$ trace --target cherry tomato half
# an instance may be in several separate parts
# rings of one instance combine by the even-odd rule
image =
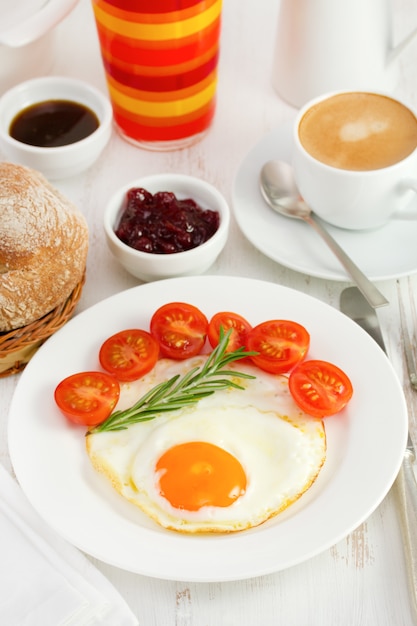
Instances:
[[[150,330],[153,337],[158,341],[161,354],[166,357],[179,360],[185,359],[199,354],[203,347],[206,339],[208,326],[208,321],[205,315],[196,307],[187,303],[177,302],[173,302],[162,306],[153,314],[150,324]]]
[[[136,380],[150,371],[154,366],[157,361],[159,354],[159,345],[155,338],[145,330],[137,329],[130,329],[118,332],[107,339],[102,345],[99,352],[99,360],[102,367],[108,372],[112,374],[120,381],[127,382]]]
[[[258,352],[259,355],[251,357],[252,361],[261,369],[268,372],[278,374],[288,372],[298,363],[304,358],[308,350],[310,342],[310,336],[306,329],[301,325],[293,321],[283,320],[272,320],[261,323],[248,332],[246,346],[248,350]]]
[[[291,373],[289,377],[289,387],[291,395],[298,406],[305,412],[311,416],[321,418],[336,414],[343,409],[352,397],[353,389],[350,379],[343,371],[333,364],[325,361],[317,360],[306,360],[298,365]]]
[[[208,338],[211,346],[214,348],[218,345],[219,341],[220,328],[222,327],[225,333],[230,329],[233,329],[228,341],[227,352],[236,350],[241,347],[246,347],[246,338],[248,331],[252,328],[248,321],[238,314],[231,312],[218,312],[210,320],[208,328]]]
[[[120,386],[118,382],[113,376],[102,372],[89,371],[74,374],[61,381],[56,388],[54,395],[57,406],[68,420],[76,424],[91,426],[96,426],[109,417],[117,403],[120,393]]]

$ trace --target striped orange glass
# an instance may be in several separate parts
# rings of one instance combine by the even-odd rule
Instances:
[[[222,0],[92,0],[93,7],[106,77],[116,125],[126,139],[138,145],[155,150],[166,150],[184,147],[193,143],[205,134],[214,118]]]

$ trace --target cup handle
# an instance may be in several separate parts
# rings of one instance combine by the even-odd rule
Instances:
[[[405,207],[396,211],[394,215],[395,216],[401,219],[417,219],[417,210],[416,197],[414,196],[408,203]],[[401,181],[399,189],[401,193],[402,192],[412,191],[417,195],[417,179],[408,178]]]

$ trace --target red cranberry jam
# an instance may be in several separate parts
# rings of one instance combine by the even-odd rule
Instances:
[[[116,235],[125,243],[131,247],[144,252],[159,254],[165,254],[176,253],[197,247],[212,237],[219,227],[219,215],[217,211],[204,210],[192,199],[178,200],[173,192],[158,192],[153,194],[142,188],[132,188],[126,194],[127,205],[115,230]]]

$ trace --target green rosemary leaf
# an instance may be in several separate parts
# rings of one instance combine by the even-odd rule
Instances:
[[[244,390],[244,388],[236,382],[236,378],[252,379],[256,377],[243,372],[225,369],[229,363],[256,354],[241,348],[231,352],[226,352],[231,333],[231,328],[226,334],[221,327],[219,343],[201,366],[194,367],[183,376],[178,374],[169,379],[158,384],[145,394],[131,407],[125,410],[118,410],[113,413],[102,423],[91,429],[89,433],[119,430],[124,429],[133,424],[156,418],[159,414],[180,409],[196,403],[201,399],[213,394],[218,390],[233,388]]]

